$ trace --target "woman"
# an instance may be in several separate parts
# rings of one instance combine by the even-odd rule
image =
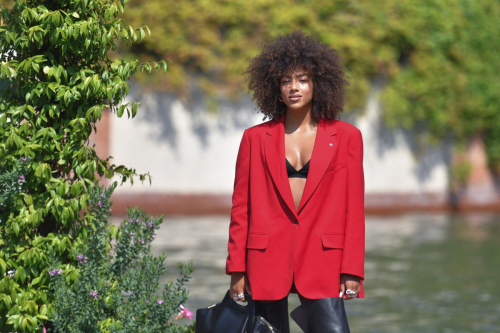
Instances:
[[[244,130],[237,157],[226,267],[226,274],[231,275],[230,291],[235,301],[245,301],[244,291],[248,292],[256,302],[256,311],[283,333],[288,332],[288,293],[297,293],[302,305],[314,300],[341,297],[347,300],[364,297],[362,282],[364,278],[364,200],[363,147],[361,132],[354,126],[337,119],[343,107],[344,88],[348,83],[340,57],[335,50],[311,36],[297,31],[288,35],[282,36],[262,48],[261,53],[252,60],[247,70],[249,88],[261,112],[271,120]],[[314,319],[318,326],[308,328],[314,332],[336,318],[323,315],[320,320]]]

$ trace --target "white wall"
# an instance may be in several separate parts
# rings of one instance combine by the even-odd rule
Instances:
[[[127,184],[117,188],[116,193],[162,192],[167,193],[231,193],[234,179],[234,171],[236,156],[243,130],[251,126],[262,122],[263,115],[258,113],[248,97],[238,102],[222,102],[218,111],[214,113],[205,110],[205,101],[200,98],[189,103],[182,102],[170,95],[156,92],[140,93],[138,85],[132,84],[128,100],[133,101],[137,98],[142,104],[135,119],[111,117],[111,132],[110,155],[114,157],[113,163],[136,168],[138,173],[150,172],[153,177],[152,187],[146,182],[142,186],[138,180],[133,186]],[[451,149],[448,145],[428,149],[417,160],[412,152],[416,149],[414,132],[409,132],[402,129],[390,130],[384,126],[380,116],[381,109],[374,90],[362,112],[343,114],[341,119],[352,123],[362,131],[364,142],[364,163],[367,193],[404,193],[415,194],[425,192],[444,193],[447,185],[447,165],[451,157]]]

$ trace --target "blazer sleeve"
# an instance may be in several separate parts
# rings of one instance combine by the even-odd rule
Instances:
[[[348,143],[347,176],[347,192],[345,236],[341,268],[341,273],[350,274],[358,276],[364,280],[365,231],[364,196],[363,146],[363,142],[361,133],[357,127],[351,136]]]
[[[228,251],[225,271],[228,276],[233,272],[246,272],[246,249],[248,229],[249,185],[250,147],[247,130],[245,130],[240,144],[237,156],[234,185],[234,189],[232,197],[232,205],[230,217]]]

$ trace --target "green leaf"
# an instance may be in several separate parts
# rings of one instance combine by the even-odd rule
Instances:
[[[120,119],[122,117],[126,106],[125,105],[121,105],[118,109],[117,114],[117,115]]]
[[[133,102],[132,109],[132,118],[134,118],[135,117],[137,113],[138,105],[140,103],[136,102],[134,104]]]
[[[31,196],[26,194],[25,193],[24,200],[27,205],[31,205],[33,204],[33,200]]]
[[[22,281],[20,282],[24,283],[26,278],[26,273],[24,267],[20,266],[16,269],[15,276],[16,277],[17,277]]]
[[[17,237],[19,234],[19,226],[17,222],[12,222],[12,228],[14,231]]]
[[[7,324],[14,325],[14,324],[20,316],[21,315],[12,315],[8,318],[7,323]]]
[[[31,285],[31,286],[35,286],[36,285],[40,282],[41,278],[40,276],[32,280]]]
[[[6,268],[6,264],[4,260],[1,257],[0,260],[0,269],[1,267],[0,276],[2,276],[3,277],[7,270]]]
[[[4,303],[7,309],[10,309],[12,304],[12,298],[8,295],[4,295],[3,300]]]
[[[21,326],[23,330],[26,330],[27,325],[28,321],[26,317],[24,317],[23,321],[22,319],[22,324]]]

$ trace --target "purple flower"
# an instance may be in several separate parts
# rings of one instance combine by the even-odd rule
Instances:
[[[133,219],[132,220],[131,218],[130,223],[133,223]]]
[[[19,176],[21,177],[19,178],[23,178],[24,180],[25,176],[23,174]]]
[[[136,221],[137,224],[139,222],[139,218],[137,218]]]
[[[153,234],[152,237],[153,241],[156,237],[156,234]]]
[[[26,161],[27,159],[28,158],[25,157],[21,158],[23,161]]]
[[[90,290],[90,295],[97,299],[99,296],[98,297],[98,293],[99,292],[95,291]]]
[[[100,200],[98,203],[101,208],[102,206],[102,202]]]
[[[61,274],[62,272],[62,270],[60,268],[57,272],[57,274]]]
[[[142,242],[140,243],[145,244],[145,240],[144,239],[140,241]]]
[[[150,222],[149,221],[147,225],[149,226],[148,227],[152,228],[153,226],[154,225]]]
[[[165,301],[161,300],[157,300],[158,305],[159,304],[161,304]]]
[[[99,195],[101,196],[102,199],[104,196],[104,194]]]
[[[56,273],[56,271],[54,270],[52,270],[48,273],[52,276],[54,276]]]
[[[81,254],[77,255],[77,258],[80,262],[80,264],[83,260],[83,263],[86,263],[88,259],[89,258],[85,257]]]

